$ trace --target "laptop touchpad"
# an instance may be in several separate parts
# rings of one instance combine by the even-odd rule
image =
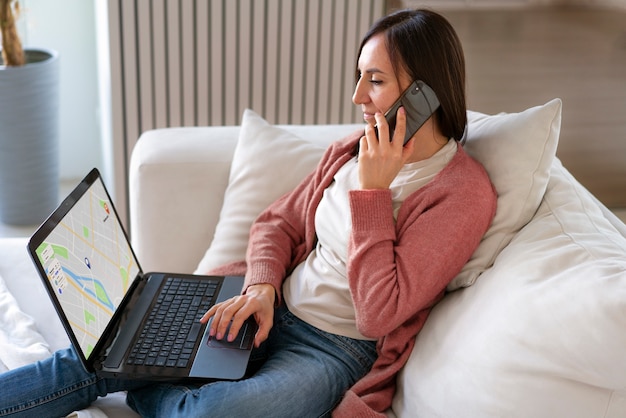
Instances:
[[[236,338],[231,342],[227,341],[226,338],[219,340],[213,337],[209,337],[207,345],[211,347],[220,348],[238,349],[247,350],[251,348],[253,343],[257,327],[256,323],[252,317],[244,322]],[[225,335],[228,335],[230,328],[230,324],[226,331]]]

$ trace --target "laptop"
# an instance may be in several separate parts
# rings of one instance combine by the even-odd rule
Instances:
[[[228,276],[206,276],[155,272],[143,273],[98,170],[93,169],[28,240],[28,250],[71,342],[76,349],[86,369],[105,377],[157,380],[238,380],[245,374],[257,327],[252,316],[246,322],[233,343],[208,337],[208,326],[199,322],[200,317],[214,304],[240,294],[244,277]]]

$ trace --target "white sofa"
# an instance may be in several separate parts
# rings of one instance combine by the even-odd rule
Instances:
[[[433,310],[409,360],[398,379],[398,390],[388,415],[406,417],[625,417],[626,409],[626,227],[574,179],[555,156],[561,120],[561,101],[557,100],[521,112],[488,116],[471,111],[467,150],[484,164],[499,192],[497,216],[476,253],[450,287],[450,293]],[[144,133],[133,152],[130,173],[131,240],[144,270],[200,272],[242,256],[246,243],[247,229],[258,212],[274,198],[293,187],[313,166],[329,142],[357,129],[360,125],[272,126],[250,110],[245,112],[241,126],[161,129]],[[46,356],[46,342],[52,351],[68,343],[26,254],[24,240],[0,240],[0,276],[26,316],[18,326],[29,328],[35,336],[21,343],[26,354]],[[123,393],[100,399],[88,413],[102,412],[112,417],[136,415],[123,405]]]

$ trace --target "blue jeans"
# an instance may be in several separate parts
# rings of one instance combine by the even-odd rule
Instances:
[[[86,408],[100,396],[123,390],[128,391],[127,403],[143,417],[204,417],[208,416],[225,417],[309,417],[328,416],[348,388],[369,371],[376,357],[375,342],[356,340],[324,332],[303,322],[283,307],[276,310],[274,326],[267,341],[258,349],[254,350],[250,365],[256,369],[250,377],[237,381],[221,381],[195,385],[144,382],[116,379],[100,378],[84,369],[73,349],[60,350],[47,360],[0,375],[0,416],[31,417],[65,416],[75,410]]]

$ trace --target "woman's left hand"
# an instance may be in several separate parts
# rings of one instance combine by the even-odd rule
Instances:
[[[402,167],[408,160],[413,153],[414,145],[414,139],[409,140],[405,146],[403,142],[406,126],[406,116],[405,111],[402,107],[397,111],[396,126],[392,141],[389,137],[389,127],[383,114],[379,112],[375,114],[378,137],[376,135],[376,128],[370,125],[365,126],[365,136],[361,138],[358,160],[359,168],[359,176],[361,189],[388,189]]]

